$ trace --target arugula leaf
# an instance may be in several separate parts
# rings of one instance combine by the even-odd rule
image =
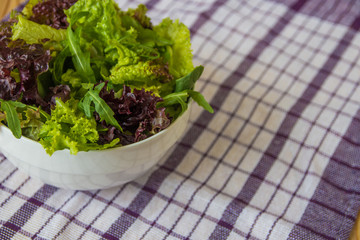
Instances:
[[[76,71],[82,76],[84,81],[86,82],[90,82],[95,83],[96,81],[94,73],[90,65],[90,53],[88,52],[84,53],[81,49],[79,44],[79,40],[77,36],[74,33],[71,28],[71,26],[70,25],[67,29],[68,44],[70,51],[72,54],[72,58]],[[78,31],[82,30],[78,28]]]
[[[9,101],[2,100],[0,99],[1,106],[1,110],[5,112],[6,116],[6,121],[9,128],[12,132],[15,137],[19,139],[20,138],[21,138],[22,133],[20,121],[16,108],[19,107],[25,107],[26,105],[19,102]]]
[[[165,107],[167,108],[175,105],[180,104],[181,108],[181,111],[175,111],[175,113],[179,114],[179,116],[185,111],[187,110],[188,106],[187,101],[188,97],[191,97],[198,105],[202,107],[209,112],[212,113],[214,112],[213,108],[210,105],[205,99],[203,95],[199,92],[189,89],[178,92],[172,93],[164,97],[162,102],[159,102],[157,106],[160,107]]]
[[[107,104],[99,95],[100,91],[104,87],[105,83],[102,83],[98,85],[93,89],[89,89],[85,96],[80,100],[79,104],[79,108],[83,110],[85,114],[88,118],[91,118],[92,116],[91,104],[94,103],[95,107],[95,111],[100,115],[101,120],[105,120],[106,123],[116,127],[118,129],[122,131],[122,129],[118,122],[114,117],[114,113],[110,107]]]
[[[71,56],[71,54],[70,50],[68,46],[66,46],[56,57],[54,61],[53,68],[53,72],[52,70],[54,80],[57,85],[61,84],[61,77],[63,73],[63,69],[65,61],[67,57]]]
[[[200,106],[211,113],[215,112],[212,107],[211,107],[202,94],[198,92],[193,90],[194,86],[196,82],[200,77],[204,69],[204,66],[199,66],[195,68],[191,72],[183,77],[176,80],[175,92],[167,95],[162,99],[165,100],[157,105],[167,107],[175,105],[180,104],[181,108],[179,115],[181,115],[187,108],[187,101],[189,96]],[[178,111],[173,111],[174,113],[178,113]]]
[[[194,86],[196,81],[199,79],[204,69],[204,67],[200,65],[195,68],[188,74],[183,77],[176,80],[176,83],[175,92],[181,92],[181,91],[189,89],[193,89]]]
[[[199,92],[192,90],[188,90],[188,93],[191,98],[200,106],[204,108],[206,110],[211,113],[214,113],[214,111],[210,104],[206,101],[203,95]]]
[[[158,107],[166,107],[166,111],[168,107],[169,107],[180,104],[181,108],[181,111],[173,111],[177,116],[171,114],[172,117],[176,117],[181,115],[181,114],[187,110],[188,106],[188,104],[186,103],[188,96],[188,90],[185,90],[181,92],[177,92],[169,94],[164,97],[163,96],[163,101],[158,103],[157,106]]]

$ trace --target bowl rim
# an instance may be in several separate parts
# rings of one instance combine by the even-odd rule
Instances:
[[[92,150],[86,151],[79,151],[74,155],[80,154],[84,154],[94,152],[99,152],[114,151],[116,148],[119,152],[120,149],[124,149],[124,151],[127,149],[131,150],[130,149],[138,147],[138,145],[144,144],[156,138],[158,138],[166,133],[181,119],[188,114],[190,114],[190,110],[192,102],[190,98],[188,104],[188,108],[183,112],[172,122],[170,124],[168,127],[153,135],[145,139],[138,142],[133,143],[126,145],[117,146],[105,149]],[[18,140],[22,140],[30,143],[34,143],[40,145],[42,149],[46,150],[44,148],[39,142],[22,135],[20,139],[16,139]],[[4,128],[8,130],[12,136],[13,134],[9,128],[4,124],[0,122],[0,128],[4,127]],[[68,152],[70,155],[70,149],[66,148],[65,149],[57,150],[53,153],[58,152]]]

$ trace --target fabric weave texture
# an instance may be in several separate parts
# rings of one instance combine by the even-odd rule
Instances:
[[[144,2],[155,25],[164,17],[177,18],[191,29],[194,65],[203,65],[205,70],[196,87],[211,104],[216,113],[210,114],[193,103],[189,127],[183,137],[151,171],[137,180],[116,188],[94,191],[72,191],[55,188],[30,177],[13,166],[3,155],[0,159],[0,239],[274,239],[348,239],[360,206],[360,0],[318,0],[183,0],[154,0],[118,1],[121,8],[126,9]]]

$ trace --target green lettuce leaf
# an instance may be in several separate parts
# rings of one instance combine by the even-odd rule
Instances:
[[[158,77],[157,73],[162,74],[162,70],[163,66],[158,64],[153,64],[149,61],[144,62],[139,62],[136,64],[132,65],[118,66],[118,65],[111,69],[110,81],[115,84],[119,84],[134,85],[138,87],[156,85],[156,81],[155,81]]]
[[[68,69],[63,75],[62,73],[61,80],[61,84],[68,85],[72,87],[74,89],[80,88],[82,85],[82,81],[81,77],[78,72],[76,72],[72,69]]]
[[[136,53],[124,45],[119,43],[114,40],[109,41],[110,46],[105,49],[106,53],[106,57],[116,63],[115,69],[120,67],[123,66],[133,65],[139,62],[140,58]]]
[[[40,130],[43,124],[44,124],[41,117],[41,113],[39,110],[35,110],[31,108],[27,108],[25,112],[25,117],[21,121],[22,134],[27,137],[34,140],[39,140],[39,136]]]
[[[66,39],[66,30],[60,29],[59,30],[46,25],[39,24],[29,20],[25,19],[23,16],[19,15],[17,23],[13,25],[12,30],[13,33],[12,40],[22,39],[28,44],[41,43],[41,40],[45,39],[49,39],[55,41],[61,41]]]
[[[174,44],[170,47],[169,45],[167,48],[167,52],[169,60],[169,70],[176,80],[177,79],[184,76],[193,70],[194,67],[192,61],[193,55],[192,55],[190,39],[190,32],[188,28],[184,24],[179,22],[179,20],[174,21],[166,17],[160,24],[154,27],[154,31],[161,37],[170,40]]]
[[[130,9],[126,12],[122,12],[121,16],[122,24],[127,30],[134,29],[138,32],[136,39],[143,46],[153,47],[156,46],[162,46],[171,45],[172,41],[168,39],[160,37],[156,32],[151,29],[152,27],[151,19],[147,15],[146,17],[147,10],[146,6],[140,3],[136,9]]]
[[[132,26],[136,28],[139,28],[139,25],[144,28],[151,28],[152,24],[151,25],[151,20],[147,15],[146,17],[147,10],[146,6],[143,4],[139,4],[136,9],[133,9],[129,8],[125,15],[131,17],[131,19],[127,19],[128,23],[127,21],[125,24],[123,20],[123,25],[128,27]]]
[[[119,39],[122,37],[124,29],[122,26],[119,10],[116,4],[113,0],[104,0],[100,1],[96,0],[78,0],[72,7],[65,11],[68,20],[70,24],[74,24],[76,28],[77,27],[81,27],[83,32],[82,37],[86,38],[89,42],[93,39],[96,39],[104,44],[103,46],[105,47],[107,42],[111,39]],[[81,18],[75,23],[74,20],[75,16],[80,12],[87,12],[88,14],[86,18]]]
[[[119,142],[118,139],[107,145],[99,145],[95,142],[100,138],[97,129],[97,124],[94,118],[87,118],[84,114],[78,107],[78,101],[71,99],[64,103],[60,99],[56,99],[56,107],[51,113],[51,117],[42,127],[39,134],[40,142],[43,146],[48,154],[52,155],[56,150],[69,149],[71,154],[75,154],[79,151],[87,151],[93,149],[104,149],[113,146]]]

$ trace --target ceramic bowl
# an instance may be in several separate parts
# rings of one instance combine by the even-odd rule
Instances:
[[[5,126],[1,124],[0,131],[0,151],[18,168],[32,177],[38,178],[43,182],[60,188],[76,190],[88,190],[103,189],[121,185],[142,176],[159,161],[184,133],[187,125],[190,113],[190,107],[182,115],[167,128],[159,133],[151,137],[136,143],[111,149],[90,151],[86,152],[78,152],[77,155],[72,155],[68,149],[57,151],[51,156],[46,153],[41,144],[28,138],[24,137],[17,139],[13,136],[12,132]]]

